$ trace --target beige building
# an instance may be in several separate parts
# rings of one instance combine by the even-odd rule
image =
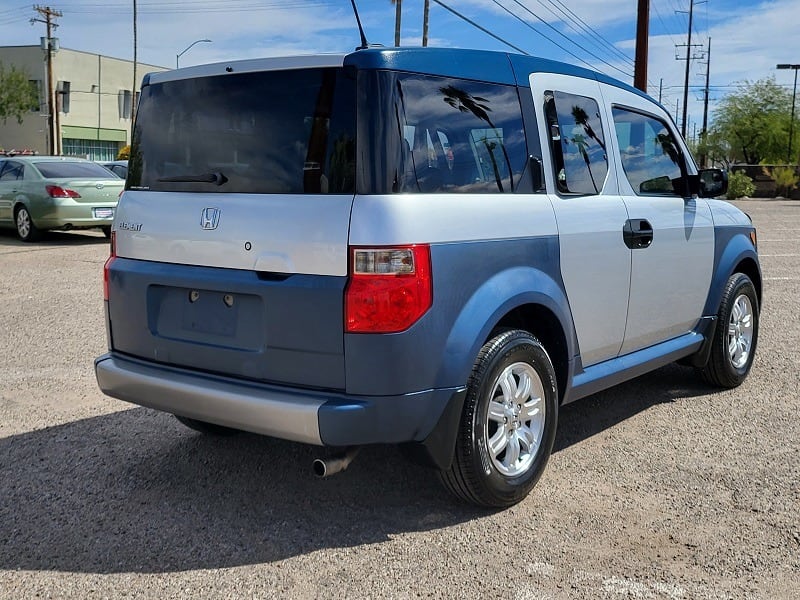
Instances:
[[[0,150],[32,151],[41,154],[57,154],[83,156],[95,160],[107,160],[116,158],[117,152],[130,141],[132,111],[144,73],[168,70],[163,67],[138,63],[136,71],[136,91],[131,93],[134,81],[133,62],[80,51],[54,47],[52,62],[52,77],[57,109],[52,127],[53,140],[50,131],[46,51],[41,46],[0,46],[0,61],[6,66],[24,70],[39,93],[39,105],[28,114],[20,126],[13,117],[4,124],[0,120]]]

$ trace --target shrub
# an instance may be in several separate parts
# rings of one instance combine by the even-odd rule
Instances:
[[[127,145],[120,149],[116,159],[119,160],[129,160],[130,156],[130,145]]]
[[[727,196],[727,199],[731,200],[746,196],[751,196],[755,190],[755,185],[752,179],[743,172],[732,172],[729,177]]]
[[[777,188],[779,194],[786,197],[790,196],[791,192],[796,186],[800,180],[793,167],[775,167],[772,173],[772,176],[775,181]]]

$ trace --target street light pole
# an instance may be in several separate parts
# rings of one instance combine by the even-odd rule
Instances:
[[[793,129],[795,110],[795,106],[797,86],[798,70],[800,68],[800,64],[778,64],[777,69],[794,69],[794,83],[791,113],[789,135],[789,142],[787,158],[787,163],[792,165],[792,153],[793,133]]]
[[[179,68],[179,60],[181,56],[194,46],[199,43],[210,43],[213,41],[209,39],[200,39],[193,42],[187,47],[182,51],[176,55],[176,68]]]

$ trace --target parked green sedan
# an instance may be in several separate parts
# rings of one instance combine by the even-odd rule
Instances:
[[[117,201],[125,182],[111,174],[106,168],[87,160],[69,157],[31,156],[0,157],[0,227],[15,228],[20,239],[27,242],[38,241],[44,230],[57,229],[61,230],[99,228],[109,237]]]

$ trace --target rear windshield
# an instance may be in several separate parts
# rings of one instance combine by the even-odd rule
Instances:
[[[114,179],[113,174],[109,173],[108,170],[101,166],[90,162],[35,162],[33,163],[44,178],[67,178]]]
[[[127,183],[128,189],[168,191],[240,193],[352,193],[355,188],[355,82],[338,67],[284,71],[234,74],[150,84],[143,89],[138,110]]]

